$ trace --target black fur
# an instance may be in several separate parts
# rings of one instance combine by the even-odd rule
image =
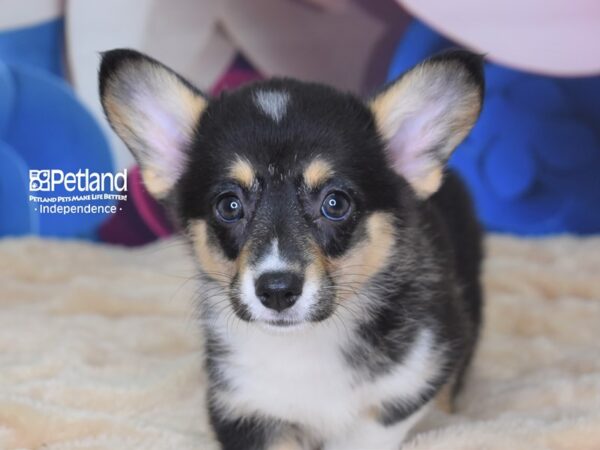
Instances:
[[[272,434],[272,430],[278,428],[279,424],[254,417],[247,417],[230,419],[227,414],[223,414],[219,409],[209,402],[209,414],[213,430],[224,450],[264,450],[268,445],[271,439]]]

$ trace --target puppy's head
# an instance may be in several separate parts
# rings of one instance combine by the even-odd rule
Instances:
[[[352,298],[356,298],[374,278],[392,264],[394,254],[401,252],[398,236],[421,202],[440,187],[445,162],[473,125],[480,110],[483,84],[480,58],[466,52],[450,52],[428,60],[403,75],[367,103],[324,86],[283,79],[256,83],[211,100],[175,73],[151,58],[130,50],[116,50],[104,54],[100,71],[101,98],[108,120],[136,157],[149,192],[170,206],[190,240],[203,275],[227,298],[228,306],[243,320],[281,327],[325,320]]]

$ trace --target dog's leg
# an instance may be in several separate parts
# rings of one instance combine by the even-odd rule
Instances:
[[[278,425],[264,419],[250,416],[236,417],[231,417],[230,413],[223,411],[211,405],[209,409],[210,418],[213,430],[222,450],[266,450],[270,444],[274,439],[273,432],[278,429]]]
[[[451,381],[447,382],[439,391],[435,398],[435,404],[438,409],[443,412],[447,414],[452,414],[454,407],[454,379],[451,379]]]
[[[308,444],[301,444],[291,427],[274,420],[250,416],[231,418],[230,414],[212,407],[209,412],[213,430],[223,450],[309,450]]]
[[[267,446],[268,450],[313,450],[301,444],[296,440],[292,438],[288,438],[286,437],[273,444],[268,447]]]
[[[358,422],[345,434],[329,441],[325,443],[324,450],[399,450],[401,445],[407,434],[412,428],[422,417],[428,408],[424,406],[420,410],[403,420],[390,425],[384,425],[372,417],[365,417]]]

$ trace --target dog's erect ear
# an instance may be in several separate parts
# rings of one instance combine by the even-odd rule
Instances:
[[[482,57],[466,51],[456,50],[437,55],[411,69],[390,85],[370,102],[370,107],[373,113],[379,130],[386,143],[390,165],[411,184],[421,198],[426,198],[435,192],[440,187],[444,166],[454,149],[466,136],[474,125],[481,109],[484,86]]]
[[[109,122],[134,155],[140,166],[144,183],[151,194],[158,198],[165,197],[177,181],[183,170],[185,162],[187,147],[192,139],[195,127],[207,103],[202,94],[190,84],[174,72],[160,63],[149,57],[133,50],[120,49],[103,53],[99,76],[101,102]]]

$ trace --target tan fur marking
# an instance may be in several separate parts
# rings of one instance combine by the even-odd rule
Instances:
[[[286,440],[278,443],[269,447],[269,450],[302,450],[303,448],[301,445],[294,441],[290,439],[291,440]]]
[[[412,184],[418,195],[422,198],[427,198],[431,194],[437,191],[440,187],[442,183],[443,177],[443,171],[441,167],[434,167],[429,173],[425,174],[422,179],[414,180]]]
[[[308,246],[309,249],[307,253],[310,261],[312,261],[309,267],[314,266],[314,271],[318,274],[320,279],[327,271],[330,267],[329,261],[327,257],[323,252],[319,245],[314,240],[310,239]]]
[[[229,176],[240,184],[244,187],[249,188],[253,185],[255,178],[255,173],[253,168],[251,164],[245,159],[239,156],[234,163],[230,166],[229,171]]]
[[[448,414],[452,414],[454,409],[454,397],[453,393],[454,381],[454,377],[449,381],[445,384],[438,393],[435,398],[435,403],[438,409]]]
[[[206,222],[202,220],[198,220],[191,228],[191,235],[193,243],[193,247],[199,262],[203,270],[212,278],[221,284],[227,287],[226,277],[232,278],[235,275],[236,267],[235,263],[226,259],[219,249],[217,249],[210,245],[208,241],[207,226]]]
[[[304,171],[303,175],[304,179],[306,185],[311,189],[317,188],[330,178],[333,174],[333,170],[330,164],[322,159],[318,158],[313,160]]]
[[[377,406],[372,405],[367,408],[364,413],[364,417],[368,419],[373,421],[377,421],[380,419],[381,415],[381,411],[379,407]]]
[[[338,285],[342,286],[347,285],[353,290],[355,290],[384,268],[395,244],[395,232],[391,215],[384,213],[374,213],[367,219],[367,239],[341,257],[332,261],[332,275]],[[351,293],[340,292],[340,298],[347,298]]]
[[[324,275],[324,269],[318,261],[316,262],[311,262],[306,268],[304,274],[306,282],[310,282],[311,281],[320,284],[321,281]]]
[[[383,93],[379,95],[371,102],[370,106],[375,118],[376,124],[382,135],[386,139],[391,139],[396,131],[396,122],[388,119],[394,115],[402,115],[415,110],[417,106],[413,100],[413,105],[405,105],[402,109],[407,111],[394,112],[398,107],[398,102],[405,97],[411,98],[407,93],[411,90],[413,83],[413,78],[409,73],[403,77],[397,82],[390,87]],[[397,118],[398,122],[401,119]]]
[[[235,268],[238,273],[243,273],[247,268],[248,263],[248,259],[250,255],[250,243],[246,243],[242,248],[235,262]]]
[[[147,169],[142,169],[141,173],[144,185],[148,191],[154,196],[158,198],[162,198],[167,194],[171,187],[170,185],[164,178],[157,174],[155,170],[149,168]]]

